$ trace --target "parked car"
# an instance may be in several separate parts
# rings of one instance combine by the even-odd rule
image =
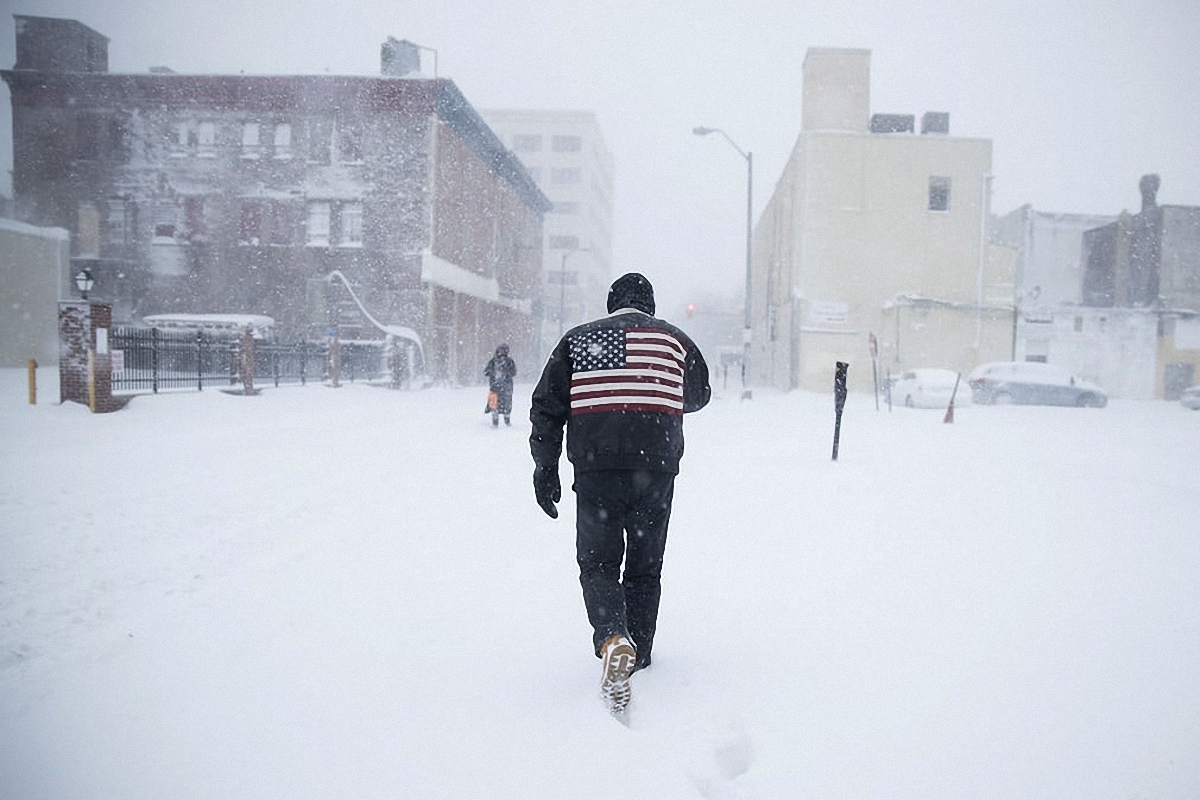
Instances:
[[[1180,397],[1179,402],[1186,408],[1194,410],[1200,410],[1200,385],[1196,385],[1183,390]]]
[[[890,388],[892,403],[921,408],[946,408],[949,404],[960,374],[952,370],[939,368],[919,368],[903,372],[899,377],[895,377]],[[963,380],[954,398],[957,405],[971,400],[971,391]]]
[[[967,378],[975,401],[981,404],[1026,404],[1092,407],[1104,407],[1107,403],[1107,395],[1099,386],[1081,379],[1053,365],[1037,362],[995,362],[978,366]]]

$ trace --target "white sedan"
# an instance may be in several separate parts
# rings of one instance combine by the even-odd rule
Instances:
[[[899,378],[894,379],[891,389],[892,402],[910,407],[929,408],[946,408],[949,404],[960,374],[952,370],[937,368],[919,368],[903,372]],[[971,403],[971,392],[965,381],[962,381],[954,398],[957,405]]]

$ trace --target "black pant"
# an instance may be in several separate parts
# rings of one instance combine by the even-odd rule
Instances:
[[[507,385],[495,386],[491,387],[491,391],[495,392],[497,396],[497,404],[493,414],[501,414],[507,416],[511,414],[512,409],[513,387],[512,383]]]
[[[593,642],[598,656],[603,641],[613,634],[628,635],[637,649],[637,667],[649,666],[661,591],[660,579],[672,502],[675,475],[671,473],[621,470],[577,472],[573,488],[577,495],[577,558],[587,615],[594,631]]]

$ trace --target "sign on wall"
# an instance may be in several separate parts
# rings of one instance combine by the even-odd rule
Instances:
[[[849,311],[849,304],[841,302],[821,301],[810,304],[810,318],[812,323],[818,325],[844,325],[848,323]]]

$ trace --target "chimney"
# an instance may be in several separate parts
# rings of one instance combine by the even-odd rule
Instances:
[[[869,91],[870,71],[870,49],[808,48],[803,65],[802,130],[827,130],[867,132],[870,113]]]
[[[52,72],[104,73],[108,71],[108,38],[76,20],[22,15],[14,15],[16,40],[16,62],[13,69]]]
[[[1142,197],[1142,206],[1141,210],[1143,213],[1157,206],[1156,197],[1157,192],[1160,186],[1160,177],[1156,174],[1147,174],[1142,176],[1139,182],[1139,187]]]
[[[420,55],[419,48],[413,43],[406,40],[397,40],[390,35],[381,47],[381,75],[389,77],[403,77],[420,71]]]

